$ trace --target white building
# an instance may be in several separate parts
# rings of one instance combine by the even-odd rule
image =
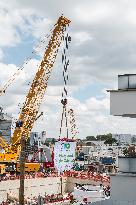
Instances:
[[[3,110],[0,106],[0,137],[1,135],[3,139],[8,143],[10,143],[11,135],[11,126],[12,118],[8,115],[4,113],[3,114]]]
[[[110,94],[110,114],[115,116],[119,116],[135,118],[136,116],[136,74],[126,74],[124,75],[119,75],[118,78],[118,89],[116,90],[109,90]]]
[[[136,205],[136,196],[135,192],[136,188],[136,158],[128,157],[119,157],[119,166],[120,172],[114,175],[111,175],[110,179],[111,185],[111,196],[109,200],[101,201],[101,205]],[[110,93],[110,113],[115,116],[132,117],[136,118],[136,74],[128,74],[126,75],[119,75],[118,78],[118,90],[111,90]],[[95,205],[99,205],[100,203],[99,201],[98,203],[94,203]]]
[[[112,137],[116,139],[119,143],[120,144],[131,144],[132,143],[132,139],[135,138],[136,140],[136,135],[126,134],[112,134]]]

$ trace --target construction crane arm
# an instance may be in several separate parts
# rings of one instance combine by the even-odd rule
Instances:
[[[6,142],[1,136],[0,139],[0,147],[6,151],[7,150],[9,146]]]
[[[15,148],[16,150],[20,142],[21,136],[23,135],[27,139],[29,136],[34,124],[42,100],[47,87],[48,82],[58,51],[59,48],[64,35],[64,31],[66,30],[66,26],[70,23],[70,20],[66,19],[65,17],[61,16],[58,20],[53,31],[52,35],[47,48],[44,54],[43,59],[36,74],[29,91],[27,97],[26,95],[26,100],[23,107],[19,117],[19,121],[23,124],[21,129],[17,128],[15,130],[11,139],[11,149]]]

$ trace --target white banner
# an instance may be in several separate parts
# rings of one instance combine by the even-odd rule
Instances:
[[[76,146],[76,142],[72,142],[58,141],[60,142],[56,142],[54,148],[54,161],[55,167],[59,172],[63,172],[65,170],[70,170],[73,166],[75,158],[75,152]]]

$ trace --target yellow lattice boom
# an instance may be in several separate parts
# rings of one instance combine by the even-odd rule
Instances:
[[[24,136],[27,140],[29,137],[38,113],[40,105],[44,96],[47,86],[51,73],[61,42],[63,39],[64,33],[66,29],[66,26],[69,25],[70,21],[66,18],[62,16],[61,15],[56,23],[50,40],[41,62],[38,70],[33,80],[32,84],[28,93],[26,97],[26,99],[20,114],[18,121],[20,121],[23,123],[22,128],[15,128],[15,130],[11,139],[11,144],[9,149],[8,152],[11,151],[12,153],[16,152],[17,153],[20,146],[21,135],[22,136]],[[2,157],[0,153],[0,158]]]

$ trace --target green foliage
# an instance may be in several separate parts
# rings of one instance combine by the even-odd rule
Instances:
[[[118,142],[117,141],[115,138],[112,138],[112,134],[110,133],[102,135],[97,135],[96,138],[93,136],[87,136],[86,139],[88,141],[94,141],[95,140],[100,141],[104,141],[104,144],[110,144],[111,145]]]
[[[55,144],[55,138],[52,139],[52,144]]]
[[[118,142],[117,141],[115,138],[109,138],[105,140],[104,144],[108,144],[111,145]]]
[[[111,139],[112,138],[112,134],[110,133],[102,135],[97,135],[96,138],[97,140],[106,141],[107,139]]]
[[[128,149],[126,148],[123,149],[123,154],[126,156],[128,156]]]
[[[97,139],[93,136],[87,136],[86,139],[88,141],[93,141]]]

